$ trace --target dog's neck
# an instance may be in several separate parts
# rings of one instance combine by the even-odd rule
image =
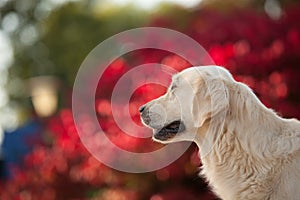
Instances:
[[[235,182],[241,184],[246,181],[247,177],[251,175],[251,170],[256,170],[261,171],[262,178],[267,178],[263,176],[268,174],[267,170],[274,170],[276,166],[276,148],[272,139],[275,133],[281,132],[273,129],[278,126],[281,130],[284,126],[283,121],[271,110],[267,109],[249,89],[242,84],[238,85],[229,87],[229,109],[226,113],[226,117],[221,119],[226,119],[221,121],[209,119],[199,128],[195,140],[200,149],[200,155],[203,165],[202,174],[209,178],[209,182],[218,194],[224,194],[227,199],[238,194],[229,194],[225,191],[234,191],[238,193],[242,191],[235,191],[229,184],[229,182]],[[268,184],[260,186],[262,194],[266,194],[270,189]],[[223,177],[227,174],[232,174],[232,177]],[[274,166],[273,169],[265,167],[267,166]],[[229,188],[224,188],[224,185],[228,185]],[[250,171],[245,171],[249,167]],[[277,178],[275,177],[266,177],[269,178]],[[235,168],[239,166],[242,168]],[[259,172],[256,173],[260,176]],[[277,126],[274,125],[276,122]]]
[[[275,156],[274,151],[274,144],[271,143],[272,138],[277,137],[274,134],[280,133],[284,127],[284,123],[282,119],[272,110],[264,106],[261,102],[249,88],[245,85],[241,83],[238,83],[228,87],[229,91],[230,89],[229,111],[228,111],[225,124],[226,130],[223,131],[223,134],[232,134],[237,139],[241,146],[242,150],[248,153],[253,154],[254,151],[257,157],[262,159],[271,158]],[[265,141],[269,141],[267,145]]]

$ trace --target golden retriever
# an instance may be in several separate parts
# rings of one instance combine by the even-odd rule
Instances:
[[[202,165],[201,174],[205,176],[215,193],[224,200],[300,200],[300,122],[295,119],[283,119],[270,109],[266,108],[253,93],[249,87],[242,83],[235,81],[230,73],[224,68],[217,66],[202,66],[189,68],[173,76],[171,84],[166,94],[140,107],[141,118],[144,124],[153,129],[153,140],[163,143],[168,143],[180,141],[193,141],[199,146]]]

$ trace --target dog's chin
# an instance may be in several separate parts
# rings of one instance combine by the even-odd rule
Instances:
[[[153,140],[162,143],[166,143],[171,142],[172,139],[177,135],[185,130],[185,126],[183,122],[179,120],[177,120],[168,124],[162,128],[160,129],[153,129]]]

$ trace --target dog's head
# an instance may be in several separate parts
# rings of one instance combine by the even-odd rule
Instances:
[[[153,130],[153,140],[163,143],[167,143],[179,141],[193,141],[196,134],[200,127],[206,126],[228,110],[228,91],[225,82],[229,81],[233,81],[231,74],[224,68],[216,66],[206,66],[204,67],[195,67],[189,68],[177,74],[172,77],[172,82],[166,93],[162,96],[149,102],[145,105],[141,106],[139,110],[141,115],[142,121],[145,125]]]

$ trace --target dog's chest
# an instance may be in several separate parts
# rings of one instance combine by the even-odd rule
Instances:
[[[215,193],[220,196],[224,200],[245,199],[266,199],[269,195],[271,190],[271,186],[269,183],[273,182],[273,180],[267,180],[272,179],[277,176],[270,176],[270,171],[274,171],[267,166],[263,166],[255,165],[255,160],[254,160],[245,154],[238,148],[232,148],[232,146],[229,148],[223,147],[221,148],[213,149],[210,154],[201,159],[203,165],[201,174],[202,174],[206,177]],[[225,152],[221,152],[222,149]]]

